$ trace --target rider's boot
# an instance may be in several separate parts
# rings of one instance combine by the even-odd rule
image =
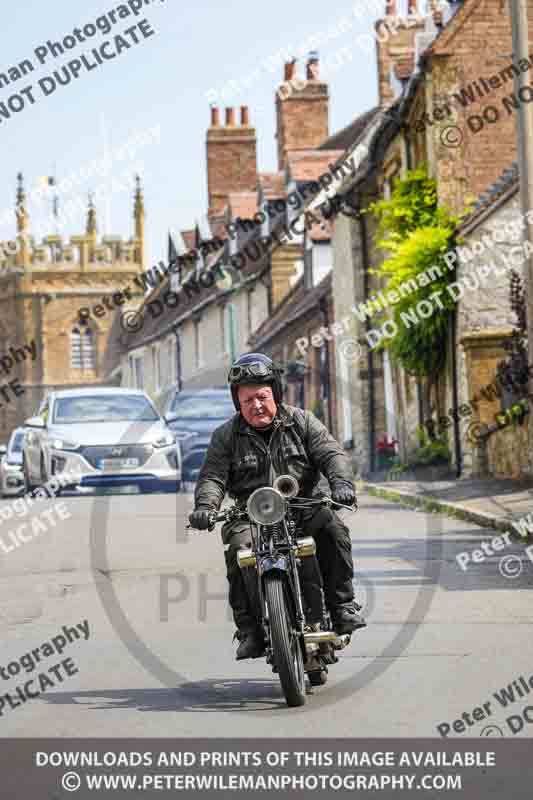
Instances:
[[[366,623],[362,615],[358,613],[362,607],[358,604],[354,602],[350,602],[338,606],[332,610],[331,614],[332,618],[334,631],[339,635],[351,633],[358,629],[366,627]]]
[[[257,629],[253,630],[240,630],[235,633],[234,638],[239,640],[239,645],[236,652],[236,660],[241,660],[251,658],[257,658],[263,656],[265,652],[265,645],[263,632]]]

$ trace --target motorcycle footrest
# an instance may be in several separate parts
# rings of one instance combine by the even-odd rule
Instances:
[[[333,646],[334,650],[338,650],[343,649],[350,644],[351,640],[351,634],[342,634],[337,636],[337,641],[333,642]]]

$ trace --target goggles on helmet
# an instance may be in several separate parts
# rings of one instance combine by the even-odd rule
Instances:
[[[273,372],[271,367],[261,362],[253,362],[248,364],[233,366],[230,370],[228,378],[230,382],[240,381],[242,379],[272,376]]]

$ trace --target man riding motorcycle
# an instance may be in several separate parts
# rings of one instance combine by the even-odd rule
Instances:
[[[195,508],[189,518],[192,528],[212,530],[210,513],[218,510],[227,491],[241,508],[255,489],[270,484],[281,474],[290,474],[298,480],[300,487],[298,497],[325,496],[323,474],[328,480],[333,501],[352,507],[356,500],[349,459],[342,448],[313,414],[282,402],[281,370],[275,367],[271,359],[263,354],[251,353],[240,357],[231,367],[228,378],[237,415],[214,431],[195,489]],[[337,633],[349,633],[366,625],[354,604],[352,550],[349,530],[335,511],[322,506],[304,512],[305,533],[315,537],[318,561],[324,581],[325,601]],[[237,550],[251,546],[249,522],[235,520],[224,525],[222,531],[229,586],[229,597],[240,643],[236,655],[237,660],[262,656],[264,650],[263,635],[256,612],[249,598],[242,573],[237,562]]]

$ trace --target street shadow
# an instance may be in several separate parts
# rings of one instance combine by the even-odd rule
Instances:
[[[39,699],[54,705],[78,705],[94,711],[125,709],[151,713],[158,712],[173,712],[184,713],[229,711],[234,712],[255,712],[260,711],[271,712],[287,708],[278,680],[238,679],[218,678],[179,685],[174,689],[134,689],[68,692],[60,692],[40,695]]]

